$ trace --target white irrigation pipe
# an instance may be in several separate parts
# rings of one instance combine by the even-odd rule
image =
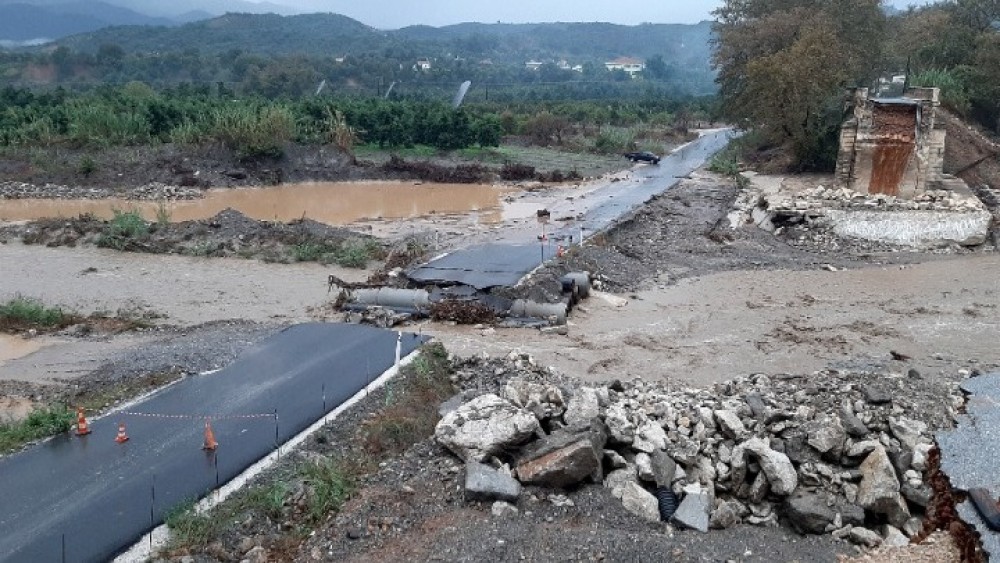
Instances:
[[[276,463],[284,453],[295,448],[313,434],[364,398],[371,392],[381,387],[398,374],[401,368],[411,363],[419,354],[419,348],[400,360],[397,355],[398,363],[383,373],[334,410],[320,419],[234,478],[204,498],[195,505],[194,510],[199,513],[209,510],[222,502],[245,485],[253,478]],[[150,560],[158,549],[166,545],[170,538],[168,525],[162,524],[147,534],[127,551],[114,559],[114,563],[140,563]]]

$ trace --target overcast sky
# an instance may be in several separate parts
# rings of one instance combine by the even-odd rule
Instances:
[[[722,0],[312,0],[270,0],[276,3],[289,5],[303,10],[341,13],[377,28],[392,29],[414,24],[424,24],[438,26],[473,21],[491,23],[499,21],[507,23],[569,21],[598,21],[627,24],[636,24],[644,22],[661,23],[693,23],[711,18],[710,13]],[[901,8],[911,4],[927,3],[928,0],[891,0],[892,4]]]

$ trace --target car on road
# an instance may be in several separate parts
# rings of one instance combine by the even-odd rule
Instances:
[[[624,154],[624,156],[633,162],[640,162],[640,161],[654,164],[658,164],[660,160],[660,156],[648,151],[637,151]]]

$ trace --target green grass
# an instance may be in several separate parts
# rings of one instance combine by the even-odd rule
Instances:
[[[8,453],[30,442],[68,431],[75,422],[75,413],[65,406],[51,406],[37,409],[33,411],[23,420],[12,422],[0,423],[0,454]]]
[[[227,519],[221,518],[216,514],[200,513],[195,510],[196,500],[190,499],[176,506],[166,514],[164,520],[171,532],[171,543],[195,547],[205,546],[224,529],[231,523]]]
[[[355,487],[355,477],[336,460],[329,459],[305,464],[301,470],[301,476],[309,488],[310,492],[308,496],[308,520],[315,525],[322,522],[328,514],[335,513],[349,497]]]
[[[51,307],[36,299],[21,296],[17,296],[0,306],[0,330],[19,330],[57,328],[68,325],[75,319],[75,315],[68,314],[58,307]]]
[[[143,217],[138,209],[123,210],[119,209],[113,209],[113,217],[108,223],[97,242],[98,246],[120,250],[126,249],[129,245],[149,233],[149,225]]]

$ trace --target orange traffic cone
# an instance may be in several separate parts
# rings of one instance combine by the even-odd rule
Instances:
[[[118,432],[114,442],[123,443],[129,440],[129,437],[127,436],[124,422],[120,422],[118,426]]]
[[[217,448],[218,444],[214,436],[210,423],[209,419],[206,418],[205,425],[204,438],[204,442],[203,449],[209,451],[213,451]]]
[[[91,433],[88,423],[85,416],[84,409],[81,407],[77,407],[77,418],[76,435],[83,436]]]

